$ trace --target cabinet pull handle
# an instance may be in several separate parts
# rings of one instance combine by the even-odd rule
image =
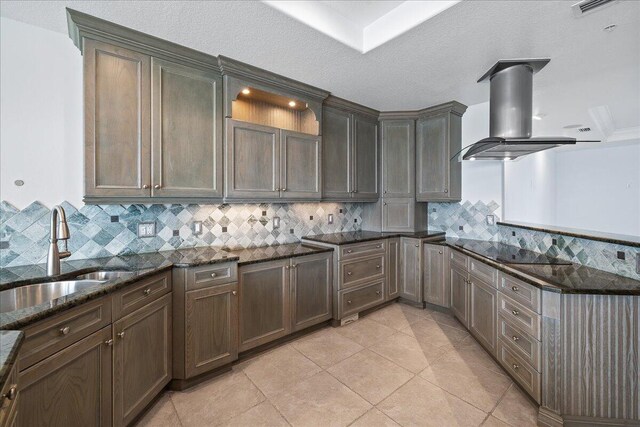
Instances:
[[[513,311],[512,309],[512,314],[516,316],[520,315],[519,314],[519,311],[515,309]]]
[[[350,253],[354,252],[350,249],[346,251],[348,252],[346,253]]]
[[[11,386],[7,393],[6,392],[5,396],[7,399],[12,401],[13,400],[17,397],[17,385],[12,385],[14,386]]]
[[[357,193],[359,191],[357,190],[353,190],[353,193]]]
[[[444,252],[440,251],[437,253],[441,254]]]
[[[382,267],[380,265],[376,265],[376,268],[379,269]]]
[[[347,304],[350,305],[352,304],[352,301],[351,300],[347,300]]]
[[[380,248],[383,246],[380,245],[376,245],[376,248]]]
[[[511,289],[513,290],[511,291],[518,292],[519,290],[518,286],[513,285]]]
[[[105,341],[104,344],[108,346],[112,346],[113,344],[113,339],[109,339]]]
[[[420,244],[415,244],[415,248],[416,246],[418,249],[419,245]]]
[[[145,184],[141,187],[144,189],[149,189],[150,187],[150,185],[149,184]]]
[[[519,369],[519,365],[514,363],[513,366],[512,364],[514,370],[518,370]]]
[[[161,187],[161,185],[159,184],[155,184],[154,187],[154,189],[160,189]]]
[[[117,336],[118,337],[122,339],[122,337],[123,339],[125,335],[125,331],[122,331],[116,334]]]
[[[144,296],[149,296],[151,292],[151,289],[149,288],[145,289],[143,292]]]
[[[444,192],[447,193],[448,193],[448,189],[445,189]]]
[[[376,292],[376,295],[380,295],[381,293],[380,289],[379,291],[378,289]]]
[[[286,192],[287,191],[286,188],[281,188],[281,190],[279,191]]]
[[[350,271],[348,271],[347,274],[349,276],[351,276],[353,273]]]
[[[519,341],[520,338],[519,337],[514,335],[513,337],[512,335],[512,340],[515,342]]]
[[[213,278],[214,278],[218,275],[215,273],[211,273],[210,277],[211,276]]]
[[[237,295],[237,291],[233,290],[235,291],[232,291],[232,295],[235,295],[233,296]]]
[[[67,335],[70,331],[70,327],[66,326],[60,329],[60,333],[63,335]]]

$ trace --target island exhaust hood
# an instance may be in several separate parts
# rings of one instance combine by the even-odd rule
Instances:
[[[540,71],[551,59],[516,59],[514,60],[500,60],[477,81],[481,82],[490,79],[490,136],[479,141],[465,148],[466,152],[463,156],[463,160],[512,160],[525,155],[560,146],[575,144],[577,139],[568,137],[531,137],[532,129],[532,106],[533,74]]]

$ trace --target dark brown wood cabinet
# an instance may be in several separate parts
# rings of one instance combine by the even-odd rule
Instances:
[[[115,426],[128,425],[147,406],[172,378],[171,314],[172,310],[171,294],[167,294],[113,323],[113,422]]]
[[[108,326],[71,345],[21,372],[19,378],[20,390],[18,425],[26,427],[39,426],[112,426],[112,327]]]

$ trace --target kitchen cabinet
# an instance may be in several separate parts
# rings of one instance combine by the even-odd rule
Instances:
[[[400,239],[398,238],[388,239],[387,266],[388,264],[386,299],[389,300],[393,299],[399,296],[401,284],[400,257]]]
[[[18,426],[36,426],[112,426],[112,327],[107,326],[56,353],[21,372],[19,378],[20,390],[18,404]]]
[[[486,349],[493,355],[497,356],[497,337],[498,333],[497,312],[497,289],[491,284],[485,282],[473,276],[470,276],[469,283],[469,298],[468,327],[473,336],[483,344]]]
[[[422,255],[422,248],[421,241],[418,239],[401,237],[401,242],[401,285],[400,296],[409,301],[422,304],[422,275],[421,271]]]
[[[84,42],[85,167],[85,202],[140,201],[168,199],[215,199],[222,197],[222,90],[220,73],[211,69],[201,69],[154,57],[139,51],[87,38]]]
[[[422,110],[416,124],[416,200],[422,202],[447,201],[459,201],[461,197],[461,163],[458,159],[458,155],[461,148],[461,132],[462,116],[466,110],[466,106],[455,102],[452,102]]]
[[[336,97],[330,97],[323,109],[323,198],[327,200],[358,201],[376,201],[379,197],[379,155],[377,111],[341,100],[337,101]]]
[[[331,253],[320,253],[291,259],[290,269],[291,273],[291,304],[292,332],[297,331],[332,318],[332,278],[333,258]]]
[[[381,221],[381,231],[386,232],[403,232],[420,231],[427,228],[427,206],[421,203],[416,203],[414,198],[388,198],[383,196],[380,202],[375,205],[370,206],[368,205],[363,208],[363,223],[368,227],[367,223],[370,218],[367,214],[367,210],[379,208],[376,205],[382,204]]]
[[[413,199],[415,196],[415,120],[409,119],[404,120],[381,120],[382,169],[382,180],[383,198],[405,198]]]
[[[20,387],[18,383],[18,364],[16,361],[10,369],[10,370],[3,380],[5,381],[0,390],[0,427],[15,427],[17,423],[18,405],[20,397]]]
[[[268,126],[228,119],[227,130],[225,197],[229,199],[261,200],[270,199],[321,199],[321,137],[290,131],[286,131]]]
[[[117,426],[130,424],[141,411],[147,406],[172,378],[171,314],[172,310],[171,294],[166,294],[159,298],[115,322],[113,328],[113,424]]]
[[[444,245],[423,244],[423,282],[424,288],[423,290],[424,300],[428,303],[448,308],[450,305],[450,288],[446,279],[445,260],[446,262],[446,249]]]
[[[451,310],[453,313],[463,325],[468,328],[468,287],[469,285],[467,277],[468,275],[467,271],[462,269],[458,266],[452,265],[449,271],[449,281],[451,288]]]
[[[286,259],[243,266],[239,270],[239,350],[244,351],[284,336],[291,332],[290,315],[290,293],[290,261]]]

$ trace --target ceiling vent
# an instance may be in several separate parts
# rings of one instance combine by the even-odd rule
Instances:
[[[590,132],[591,130],[591,128],[589,127],[583,127],[578,129],[578,132]]]
[[[583,0],[573,5],[572,8],[573,12],[576,17],[579,17],[592,12],[608,4],[616,3],[619,0]]]

